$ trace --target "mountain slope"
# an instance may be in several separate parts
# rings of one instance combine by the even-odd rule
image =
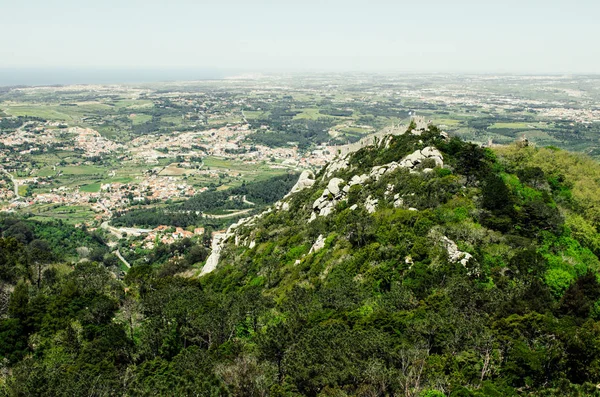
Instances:
[[[510,147],[484,148],[446,136],[436,128],[412,125],[407,133],[384,138],[334,161],[315,175],[305,171],[289,194],[259,215],[238,222],[219,238],[200,278],[175,277],[166,265],[136,261],[121,282],[90,254],[89,261],[61,267],[60,272],[27,274],[11,273],[10,301],[4,305],[0,322],[0,351],[4,370],[0,372],[1,395],[41,395],[366,396],[555,396],[600,395],[600,304],[599,165],[589,159],[553,149],[538,149],[521,142]],[[16,255],[13,243],[0,247],[0,265],[36,270],[41,262]],[[193,247],[182,244],[172,254],[174,260],[192,254]]]
[[[305,174],[303,187],[277,204],[275,209],[231,227],[216,271],[202,281],[207,287],[225,290],[246,285],[258,285],[278,303],[270,321],[294,335],[285,347],[283,374],[306,395],[316,394],[326,385],[348,385],[350,393],[371,365],[377,367],[376,383],[389,392],[399,385],[410,396],[428,387],[447,392],[464,386],[473,391],[485,388],[504,394],[599,381],[596,319],[600,318],[600,288],[596,277],[600,268],[597,206],[599,165],[593,161],[552,149],[536,149],[521,143],[508,148],[486,149],[442,135],[434,126],[427,129],[385,139],[328,165],[312,180]],[[357,338],[366,338],[369,347],[359,345]],[[338,336],[350,345],[336,346]],[[384,380],[389,372],[396,378]]]

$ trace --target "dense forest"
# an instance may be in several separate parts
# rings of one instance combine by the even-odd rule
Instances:
[[[325,142],[334,141],[327,131],[336,124],[335,119],[325,117],[321,117],[315,120],[305,119],[293,119],[294,113],[279,113],[273,112],[269,118],[261,118],[251,122],[250,127],[257,128],[263,125],[269,126],[270,131],[258,131],[249,135],[248,139],[254,143],[271,147],[284,147],[293,145],[297,145],[300,149],[305,150],[316,143],[319,144]]]
[[[0,132],[3,133],[8,132],[12,132],[21,127],[29,121],[46,121],[40,118],[30,117],[24,117],[20,116],[21,117],[8,118],[4,117],[0,119]]]
[[[39,231],[22,232],[10,222],[2,225],[1,275],[5,292],[11,290],[0,319],[1,393],[8,396],[116,395],[287,396],[599,396],[600,370],[600,233],[600,165],[586,157],[554,149],[517,145],[486,149],[455,139],[446,139],[433,127],[419,136],[409,133],[383,140],[381,145],[366,147],[348,157],[348,166],[321,170],[313,186],[285,198],[288,207],[259,217],[253,225],[239,227],[238,236],[227,241],[217,270],[200,278],[183,277],[150,262],[134,264],[122,281],[112,277],[106,266],[90,260],[64,267],[60,258],[79,243],[73,238],[61,255],[57,240],[47,239],[55,258],[39,259],[35,244],[25,260],[20,247],[46,237]],[[334,176],[345,181],[430,146],[443,153],[443,167],[431,163],[412,170],[401,167],[351,187],[331,213],[309,222],[314,204]],[[184,245],[166,255],[189,255]],[[93,245],[92,235],[82,230],[81,240]],[[322,236],[322,249],[310,249]],[[32,272],[43,261],[47,271]],[[453,257],[461,251],[463,262]],[[451,253],[447,241],[455,243]],[[6,269],[23,269],[8,274]]]
[[[112,222],[114,226],[130,226],[153,227],[161,225],[168,225],[182,227],[193,225],[209,225],[218,228],[231,223],[232,219],[220,219],[202,217],[204,213],[222,212],[229,210],[254,209],[258,210],[281,199],[297,181],[298,175],[294,173],[289,173],[273,177],[263,181],[244,183],[240,186],[222,190],[212,189],[198,194],[182,203],[173,204],[158,208],[146,208],[117,213]]]

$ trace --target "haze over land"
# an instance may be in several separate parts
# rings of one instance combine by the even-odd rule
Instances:
[[[173,70],[200,70],[257,72],[316,71],[531,73],[600,73],[600,53],[592,39],[600,36],[600,24],[595,20],[600,13],[600,3],[592,0],[560,1],[543,1],[539,0],[491,2],[485,1],[341,1],[253,1],[229,0],[216,2],[177,0],[169,2],[132,0],[122,1],[111,0],[95,3],[93,8],[73,0],[44,1],[35,0],[26,2],[3,2],[2,13],[5,17],[0,25],[0,68],[54,69],[86,71],[145,70],[163,71],[162,74],[147,74],[148,81],[198,79],[192,75],[176,78]],[[27,84],[27,79],[13,79],[14,84]],[[127,76],[131,81],[139,81],[139,76]],[[115,76],[115,82],[123,82],[123,76]],[[90,83],[101,81],[90,76]]]

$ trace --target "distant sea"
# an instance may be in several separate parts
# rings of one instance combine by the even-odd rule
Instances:
[[[203,69],[159,70],[152,70],[148,69],[142,70],[126,69],[128,70],[108,69],[97,70],[89,69],[41,69],[25,68],[21,69],[11,68],[2,68],[0,72],[0,86],[8,86],[23,85],[27,86],[48,85],[95,84],[140,83],[179,81],[211,80],[222,79],[236,73],[231,71],[207,70]]]

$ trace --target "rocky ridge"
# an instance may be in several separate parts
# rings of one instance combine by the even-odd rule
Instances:
[[[313,202],[311,214],[307,222],[312,222],[318,217],[325,217],[334,212],[337,205],[347,200],[351,188],[356,185],[366,185],[378,181],[385,175],[402,169],[412,173],[428,173],[433,172],[435,168],[444,168],[444,161],[442,153],[436,148],[432,146],[427,146],[422,149],[416,150],[405,156],[400,160],[374,166],[367,172],[353,175],[347,180],[333,176],[350,168],[350,153],[337,157],[325,167],[321,181],[328,181],[326,187],[318,198]],[[242,245],[252,249],[256,245],[255,241],[248,236],[244,237],[239,231],[243,227],[252,227],[256,221],[273,211],[288,211],[290,207],[289,200],[292,196],[306,189],[312,188],[317,182],[315,175],[311,170],[305,170],[300,176],[297,182],[286,196],[271,208],[251,217],[245,218],[230,226],[226,232],[214,236],[212,250],[202,271],[201,276],[216,270],[223,246],[232,239],[236,246]],[[459,262],[465,266],[472,258],[470,254],[458,250],[456,243],[442,235],[440,242],[447,252],[451,262]],[[385,195],[390,196],[390,200],[395,208],[405,207],[403,198],[400,193],[393,193],[394,185],[388,185]],[[376,213],[379,202],[378,198],[368,196],[362,205],[368,213]],[[390,135],[374,141],[375,146],[383,149],[388,147],[393,137]],[[323,235],[318,237],[308,254],[316,252],[324,247]],[[426,129],[421,124],[420,128],[411,130],[412,135],[420,136]],[[354,203],[349,209],[356,210],[359,205]],[[441,133],[444,140],[448,138],[447,134]],[[408,210],[417,211],[417,208],[407,207]]]

